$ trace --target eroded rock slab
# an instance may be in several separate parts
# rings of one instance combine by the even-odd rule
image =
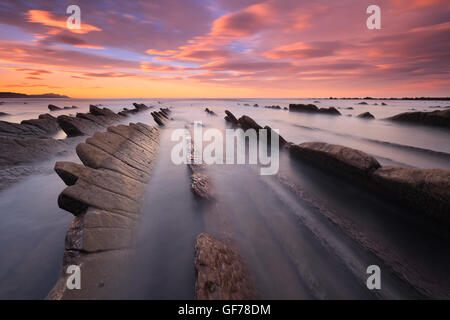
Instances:
[[[195,267],[197,275],[195,292],[197,300],[240,300],[257,299],[258,295],[251,282],[245,266],[240,257],[235,250],[219,241],[209,234],[203,233],[197,237],[195,248]]]
[[[354,149],[338,145],[329,144],[321,142],[308,142],[297,145],[291,143],[288,147],[291,155],[310,162],[327,170],[332,171],[338,175],[342,175],[358,177],[363,177],[368,175],[380,167],[380,165],[376,159],[369,155],[361,151]]]
[[[446,110],[438,110],[430,112],[412,112],[402,113],[392,117],[388,118],[390,120],[400,122],[404,122],[421,124],[426,125],[443,127],[450,128],[450,109]]]
[[[375,183],[378,190],[414,209],[421,211],[436,218],[440,221],[450,226],[450,171],[441,169],[431,169],[409,168],[390,166],[384,166],[373,172],[372,178]]]
[[[107,132],[98,133],[77,146],[77,152],[84,165],[68,162],[56,162],[55,171],[68,186],[59,196],[58,203],[60,207],[74,214],[74,219],[66,235],[63,268],[60,278],[47,299],[113,299],[123,284],[122,271],[126,266],[133,251],[133,246],[136,222],[139,216],[140,203],[146,184],[150,178],[150,174],[159,144],[159,130],[143,124],[131,124],[127,126],[120,125],[107,128]],[[68,276],[65,271],[70,264],[80,266],[82,277],[81,290],[68,290],[65,284]]]

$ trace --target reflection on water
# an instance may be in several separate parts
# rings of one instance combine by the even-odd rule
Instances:
[[[279,176],[260,177],[256,168],[249,166],[215,165],[208,167],[218,199],[217,207],[224,216],[233,239],[248,264],[262,297],[275,299],[322,298],[409,298],[422,297],[419,292],[408,287],[402,279],[413,278],[415,284],[434,288],[441,293],[450,286],[446,273],[450,264],[448,239],[440,235],[445,232],[437,226],[365,191],[304,164],[293,162],[282,154]],[[201,210],[190,192],[190,173],[185,165],[177,166],[170,162],[171,130],[201,120],[206,128],[225,129],[224,110],[229,109],[238,117],[246,113],[259,123],[279,130],[282,136],[291,142],[322,141],[357,148],[375,156],[383,164],[450,169],[450,136],[447,130],[419,126],[401,125],[381,120],[368,121],[355,118],[291,113],[287,111],[264,109],[264,105],[286,106],[291,102],[312,102],[305,100],[164,100],[162,106],[172,106],[174,121],[163,132],[160,151],[142,206],[142,215],[136,235],[136,255],[131,264],[129,285],[120,294],[121,298],[189,299],[194,297],[195,270],[193,266],[195,237],[201,232],[206,231]],[[72,218],[70,214],[58,209],[56,199],[65,186],[57,176],[50,171],[47,175],[34,176],[0,193],[0,298],[44,298],[60,272],[65,232]],[[381,118],[406,111],[410,108],[425,109],[436,102],[406,101],[388,102],[389,106],[357,106],[355,101],[321,100],[320,106],[354,107],[341,112],[355,115],[368,111]],[[370,264],[379,264],[385,271],[383,292],[377,296],[365,288],[365,268]],[[45,112],[48,101],[35,101],[16,109],[16,114],[7,121],[18,121]],[[113,100],[95,101],[79,100],[55,105],[79,105],[79,112],[85,112],[90,103],[101,103],[116,111],[131,106],[131,100]],[[128,119],[153,124],[149,111]],[[205,106],[217,113],[217,117],[208,115],[203,111]],[[260,108],[244,107],[243,103],[259,103]],[[139,100],[143,102],[160,106],[155,100]],[[52,114],[74,113],[70,110]]]

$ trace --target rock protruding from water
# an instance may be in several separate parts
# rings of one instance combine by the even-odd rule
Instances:
[[[431,169],[409,168],[390,166],[384,166],[373,172],[372,177],[377,189],[396,200],[406,204],[410,207],[431,215],[447,225],[450,225],[450,171],[441,169]]]
[[[366,177],[371,173],[380,167],[380,165],[376,159],[369,155],[361,151],[354,149],[338,145],[329,144],[321,142],[308,142],[297,145],[291,143],[288,147],[291,154],[296,157],[310,162],[327,170],[332,171],[336,174],[354,177]]]
[[[9,114],[4,112],[0,112],[0,117],[8,116]]]
[[[235,250],[219,241],[209,234],[203,233],[197,237],[195,248],[195,259],[194,263],[196,271],[196,276],[195,297],[199,300],[250,300],[257,299],[258,295],[251,282],[245,265],[240,257]]]
[[[68,186],[60,195],[58,199],[59,206],[75,215],[74,219],[66,235],[63,268],[60,278],[47,299],[104,299],[113,298],[123,285],[122,270],[128,263],[134,239],[135,229],[139,216],[140,202],[150,175],[159,145],[159,130],[140,123],[127,126],[121,125],[108,127],[107,132],[97,133],[76,148],[83,165],[70,162],[56,162],[55,171]],[[82,276],[81,290],[69,290],[66,285],[67,277],[66,270],[69,265],[76,265],[80,267]]]
[[[51,104],[49,104],[48,107],[49,110],[52,111],[56,111],[63,110],[63,109],[55,105]]]
[[[57,121],[57,118],[56,118],[49,114],[42,114],[36,119],[24,120],[20,123],[23,124],[35,126],[41,129],[47,133],[45,134],[53,134],[57,132],[60,128]]]
[[[224,119],[228,122],[229,122],[234,125],[237,125],[238,124],[238,120],[237,119],[229,110],[225,110],[226,115]]]
[[[325,108],[318,108],[316,105],[312,104],[306,104],[308,105],[302,104],[290,104],[289,107],[289,111],[296,112],[317,113],[327,114],[332,115],[341,115],[341,114],[337,109],[333,107]]]
[[[358,118],[369,119],[375,119],[375,117],[369,112],[366,112],[362,113],[357,116]]]
[[[402,122],[414,123],[433,126],[438,126],[443,127],[450,128],[450,109],[446,110],[438,110],[430,112],[408,112],[399,114],[389,118],[388,119],[393,121]]]
[[[100,108],[94,105],[90,105],[89,113],[77,113],[76,117],[64,115],[58,116],[57,121],[59,125],[68,136],[71,137],[89,135],[97,131],[100,131],[113,124],[122,121],[127,115],[147,110],[149,107],[144,105],[134,104],[139,106],[132,110],[125,109],[117,114],[111,110],[105,107],[104,108]]]
[[[171,112],[170,109],[166,108],[160,108],[160,111],[151,112],[151,114],[154,120],[159,126],[163,127],[170,118],[169,117]]]
[[[209,114],[209,115],[216,116],[218,115],[213,111],[208,108],[205,108],[205,112]]]

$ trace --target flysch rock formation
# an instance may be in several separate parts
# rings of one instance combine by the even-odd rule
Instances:
[[[430,112],[408,112],[399,114],[387,119],[393,121],[411,123],[415,123],[424,125],[435,126],[441,127],[450,128],[450,109],[446,110],[438,110]]]
[[[353,182],[362,184],[383,197],[393,200],[414,211],[430,216],[450,227],[450,170],[436,169],[409,168],[386,166],[382,167],[375,158],[361,151],[343,146],[330,144],[322,142],[309,142],[296,145],[290,142],[281,142],[282,137],[280,135],[280,146],[294,157]],[[254,120],[244,115],[238,120],[228,111],[225,120],[244,128],[262,128]],[[236,120],[237,124],[232,120]]]
[[[171,110],[168,108],[160,108],[160,111],[156,111],[151,113],[152,116],[154,120],[159,126],[163,127],[170,118],[169,117],[171,113]]]
[[[417,212],[431,216],[438,221],[450,226],[450,171],[441,169],[403,168],[404,167],[381,166],[375,158],[361,151],[347,147],[319,142],[309,142],[297,145],[290,143],[286,145],[291,155],[298,159],[303,160],[332,173],[347,178],[352,182],[362,184],[382,196],[393,200]]]
[[[195,246],[195,258],[194,263],[197,275],[195,291],[197,300],[250,300],[257,298],[257,293],[250,284],[252,282],[248,277],[246,268],[241,258],[235,250],[221,242],[209,234],[201,233],[197,238]]]
[[[5,188],[20,180],[22,178],[34,172],[42,172],[41,168],[37,167],[35,163],[65,153],[73,144],[81,141],[74,137],[93,133],[100,130],[105,130],[107,126],[125,120],[128,113],[120,116],[107,108],[101,108],[91,105],[89,113],[78,113],[76,117],[68,116],[60,116],[56,118],[49,114],[42,114],[37,119],[25,120],[20,123],[12,123],[4,121],[0,121],[0,190]],[[62,128],[69,137],[66,139],[55,139],[51,137]],[[130,110],[131,113],[147,110],[147,106],[138,104],[139,109]]]
[[[289,107],[289,111],[294,112],[318,113],[333,115],[337,115],[338,116],[342,114],[334,107],[324,108],[318,108],[316,105],[312,104],[306,104],[308,105],[302,104],[290,104]]]
[[[54,169],[68,187],[63,190],[58,199],[59,206],[72,213],[75,217],[66,235],[62,272],[58,281],[46,299],[114,299],[124,280],[121,270],[126,267],[130,256],[133,252],[134,228],[139,217],[140,201],[151,173],[155,157],[159,147],[159,129],[140,123],[127,125],[109,126],[106,132],[96,133],[84,143],[78,145],[76,151],[83,165],[70,162],[57,162]],[[81,290],[69,290],[66,284],[69,276],[66,271],[70,265],[79,266],[81,274]]]
[[[214,192],[210,178],[207,172],[207,167],[203,164],[198,164],[194,163],[194,150],[192,147],[191,152],[191,162],[188,166],[191,172],[191,190],[196,198],[199,200],[199,206],[204,222],[205,228],[208,233],[202,233],[197,238],[195,246],[195,255],[194,262],[196,273],[195,298],[199,300],[213,300],[258,299],[258,294],[249,275],[248,269],[238,252],[233,243],[231,233],[233,232],[228,221],[227,210],[217,203],[217,196]]]

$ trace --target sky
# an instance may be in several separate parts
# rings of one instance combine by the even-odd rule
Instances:
[[[269,0],[187,0],[97,1],[1,0],[0,5],[0,90],[30,94],[57,93],[77,98],[172,98],[303,97],[357,97],[450,96],[450,0],[341,0],[337,1]],[[378,5],[381,10],[381,29],[368,30],[366,22],[370,15],[366,11],[369,5]],[[69,29],[66,22],[70,15],[66,13],[67,7],[73,4],[78,5],[81,13],[81,29]]]

